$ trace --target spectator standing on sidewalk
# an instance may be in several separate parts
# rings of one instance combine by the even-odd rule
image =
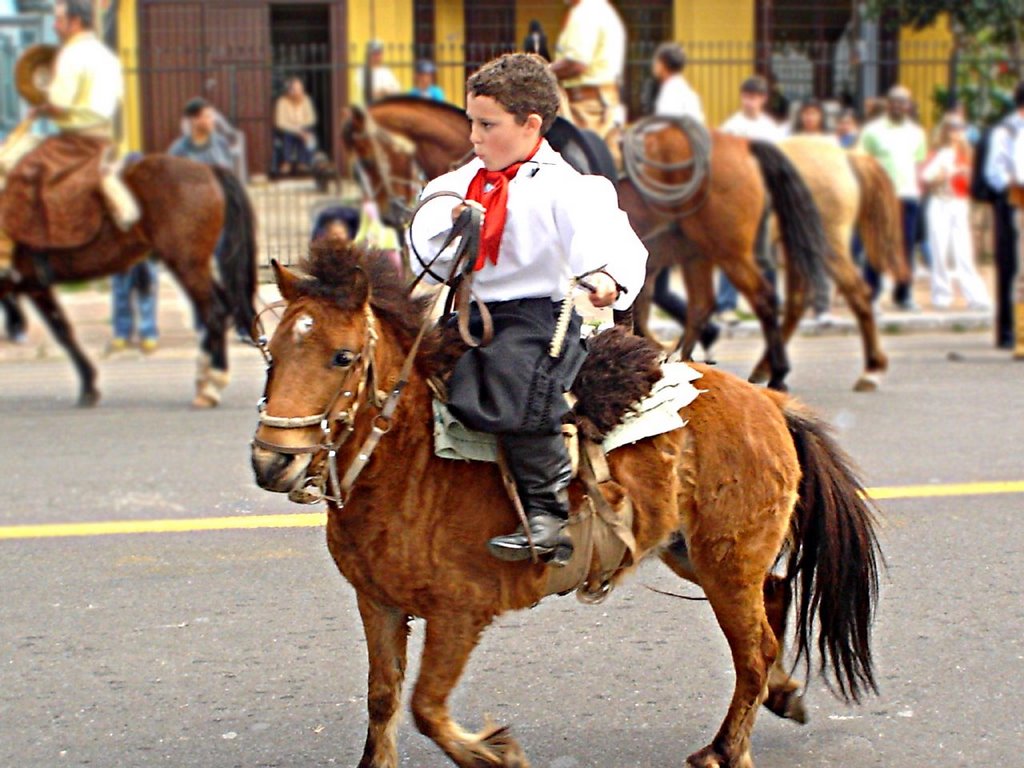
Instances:
[[[107,348],[108,354],[126,350],[132,343],[137,333],[138,347],[144,354],[152,354],[158,347],[157,303],[159,274],[156,263],[149,258],[145,258],[130,269],[112,276],[112,313],[113,337]]]
[[[850,108],[846,108],[841,113],[837,121],[836,128],[836,135],[839,145],[844,149],[852,149],[857,145],[859,137],[859,127],[856,114],[854,110]]]
[[[741,85],[740,94],[741,108],[720,126],[722,132],[750,139],[776,143],[784,137],[783,129],[764,111],[769,93],[767,79],[758,75],[747,78]],[[769,222],[770,204],[766,200],[766,206],[761,219],[755,243],[755,259],[773,289],[776,284],[776,272],[769,239]],[[723,273],[719,275],[718,291],[716,300],[717,308],[725,323],[737,322],[738,291]]]
[[[991,302],[986,288],[975,266],[973,242],[969,216],[969,188],[973,156],[967,137],[965,121],[954,113],[948,113],[940,125],[937,146],[921,170],[921,180],[930,193],[927,205],[927,235],[932,256],[931,269],[931,293],[933,308],[948,309],[954,297],[948,264],[952,263],[957,281],[970,308],[991,312]]]
[[[918,165],[925,160],[927,150],[925,132],[910,116],[911,92],[899,84],[889,90],[886,113],[868,123],[861,133],[859,147],[877,159],[892,181],[900,200],[904,240],[904,253],[910,276],[914,273],[913,248],[917,233],[917,222],[920,211],[920,191],[918,183]],[[913,277],[899,284],[894,288],[893,301],[899,310],[914,311],[917,307],[913,300],[912,289]],[[871,286],[873,297],[878,295],[881,276],[867,265],[865,276]]]
[[[1014,158],[1014,144],[1024,132],[1024,80],[1017,84],[1014,94],[1015,110],[996,125],[989,136],[983,175],[992,207],[995,232],[995,265],[996,269],[995,314],[996,346],[1003,349],[1014,349],[1014,303],[1013,296],[1014,278],[1018,271],[1019,259],[1017,230],[1014,219],[1014,209],[1009,198],[1009,191],[1015,179]]]
[[[654,111],[656,116],[675,117],[690,117],[704,125],[705,117],[700,98],[686,80],[683,73],[686,65],[686,55],[682,46],[672,42],[664,42],[656,49],[652,62],[652,75],[659,86]],[[656,305],[671,316],[684,328],[687,320],[688,302],[671,288],[672,267],[664,267],[659,272],[655,282],[653,298]],[[721,333],[717,323],[709,321],[702,332],[700,343],[708,351]]]

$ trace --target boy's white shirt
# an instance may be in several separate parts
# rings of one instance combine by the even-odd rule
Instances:
[[[763,112],[756,118],[749,118],[742,111],[738,111],[719,127],[722,132],[750,139],[777,142],[785,138],[785,131],[773,119]]]
[[[627,216],[619,207],[615,188],[605,177],[579,174],[544,140],[532,160],[525,163],[509,184],[507,214],[497,264],[488,263],[474,276],[474,293],[483,303],[532,298],[565,299],[571,277],[602,267],[629,291],[621,294],[613,306],[617,309],[627,309],[643,287],[646,271],[647,250],[630,226]],[[454,198],[441,197],[422,210],[409,233],[421,258],[428,264],[435,257],[452,226],[451,209],[459,202]],[[479,158],[428,183],[421,197],[445,190],[464,196],[472,179],[484,165]],[[450,248],[435,261],[434,272],[445,276],[449,270],[454,249]],[[424,271],[413,256],[415,270]]]
[[[681,74],[674,74],[666,79],[660,87],[655,107],[655,114],[660,116],[677,117],[690,116],[705,124],[705,115],[702,108],[700,97]]]

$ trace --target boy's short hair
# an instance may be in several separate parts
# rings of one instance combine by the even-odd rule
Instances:
[[[678,73],[682,72],[685,68],[687,60],[683,47],[677,43],[669,42],[663,42],[656,49],[654,56],[669,72]]]
[[[560,93],[557,79],[548,67],[547,62],[536,54],[510,53],[488,62],[467,80],[467,92],[476,96],[487,96],[494,99],[503,108],[514,116],[519,124],[523,124],[530,114],[538,114],[542,118],[541,135],[545,134],[553,123],[560,107]]]
[[[196,118],[207,108],[212,106],[207,100],[201,97],[195,97],[187,102],[183,110],[183,115],[188,118]]]
[[[754,94],[767,96],[769,90],[767,81],[762,75],[756,75],[747,78],[741,85],[740,92],[744,94]]]
[[[58,4],[63,5],[68,18],[78,18],[84,27],[88,28],[92,27],[94,19],[94,12],[92,0],[58,0]]]

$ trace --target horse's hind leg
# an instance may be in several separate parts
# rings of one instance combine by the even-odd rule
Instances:
[[[455,616],[443,619],[428,618],[420,672],[412,699],[412,710],[416,724],[421,733],[430,738],[461,768],[480,768],[494,766],[504,768],[528,768],[529,764],[519,745],[509,736],[506,728],[489,725],[479,734],[467,733],[452,720],[447,705],[448,697],[455,686],[487,622],[475,622],[471,617]]]
[[[783,345],[787,345],[797,328],[807,303],[807,287],[805,278],[794,269],[786,268],[785,282],[787,293],[782,326],[780,331]],[[771,364],[767,351],[762,357],[750,378],[751,383],[764,383],[770,380],[771,372]]]
[[[766,615],[761,584],[741,584],[738,580],[720,579],[701,573],[701,583],[731,649],[736,675],[734,693],[726,716],[711,744],[687,758],[687,765],[693,768],[754,768],[750,751],[750,738],[758,708],[767,695],[769,672],[780,650]],[[732,572],[736,564],[721,562],[716,573]]]
[[[874,391],[878,389],[883,375],[888,367],[888,360],[881,348],[874,314],[872,310],[870,290],[858,272],[850,255],[848,251],[834,260],[834,279],[838,288],[856,318],[862,339],[865,361],[865,370],[854,386],[854,390],[860,392]]]
[[[366,636],[369,661],[367,705],[369,718],[365,748],[358,768],[398,768],[398,758],[396,734],[399,721],[402,686],[405,674],[409,617],[394,609],[381,606],[359,593],[358,604]]]
[[[801,681],[794,680],[785,669],[784,660],[784,642],[788,613],[792,598],[792,589],[790,583],[782,577],[769,575],[765,582],[763,591],[767,618],[779,647],[777,656],[769,672],[768,683],[768,694],[763,705],[779,717],[793,720],[804,725],[807,721],[807,716],[802,697],[798,693],[802,686]]]
[[[51,289],[46,288],[28,293],[30,299],[47,324],[57,341],[69,354],[78,373],[81,385],[78,403],[79,407],[93,407],[99,402],[100,394],[95,385],[96,375],[95,369],[82,350],[76,339],[72,328],[63,310],[57,301]]]

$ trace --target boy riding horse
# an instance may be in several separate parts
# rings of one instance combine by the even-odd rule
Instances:
[[[60,133],[46,139],[22,156],[10,173],[0,203],[0,279],[12,276],[16,241],[31,248],[56,249],[77,247],[90,239],[99,229],[105,212],[99,196],[106,198],[119,227],[127,230],[139,216],[130,194],[114,173],[104,176],[104,160],[114,137],[113,119],[123,95],[123,77],[120,61],[92,32],[93,12],[91,0],[58,0],[54,9],[54,29],[62,44],[53,68],[53,76],[45,102],[34,108],[30,116],[50,118]]]
[[[488,346],[470,349],[458,360],[448,384],[450,410],[466,427],[497,435],[529,521],[529,538],[523,530],[490,540],[489,549],[499,559],[515,561],[530,558],[530,538],[538,554],[564,561],[572,546],[563,529],[569,514],[568,491],[572,464],[561,434],[561,421],[569,409],[564,398],[587,352],[580,340],[581,317],[573,312],[566,341],[559,350],[551,344],[564,300],[571,302],[575,276],[587,275],[592,305],[626,310],[643,286],[647,253],[618,206],[616,190],[604,177],[579,175],[543,140],[559,109],[559,83],[543,60],[532,54],[508,54],[487,64],[467,81],[467,109],[476,159],[430,182],[422,197],[446,190],[466,200],[450,210],[423,211],[425,224],[418,224],[411,238],[426,267],[436,257],[432,269],[451,264],[452,252],[440,250],[456,219],[468,204],[486,211],[474,273],[474,294],[491,311],[494,339]],[[482,325],[479,311],[473,306],[471,326],[478,335]]]

